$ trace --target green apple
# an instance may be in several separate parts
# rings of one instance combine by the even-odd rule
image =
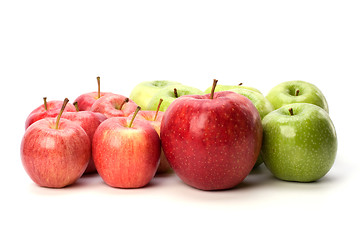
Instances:
[[[157,92],[165,87],[170,86],[177,86],[181,85],[181,83],[173,81],[165,80],[156,80],[152,81],[148,81],[142,82],[135,86],[131,92],[129,98],[142,108],[142,110],[147,110],[146,108],[150,100],[153,96]]]
[[[323,109],[315,105],[306,103],[293,103],[282,107],[270,113],[262,119],[263,129],[263,143],[261,153],[266,167],[272,172],[274,176],[282,180],[302,182],[311,182],[319,179],[326,175],[333,165],[336,156],[337,148],[337,137],[335,128],[327,112]]]
[[[196,88],[184,85],[176,85],[178,86],[172,85],[174,86],[168,86],[158,91],[150,100],[147,106],[147,110],[156,111],[158,106],[159,100],[159,99],[163,99],[163,101],[161,105],[159,110],[161,111],[165,111],[172,102],[177,98],[184,95],[202,95],[205,93],[204,92]],[[176,89],[176,96],[174,89]]]
[[[308,82],[298,80],[296,81],[289,81],[281,83],[270,90],[270,91],[266,97],[272,104],[276,110],[282,106],[292,103],[310,103],[318,106],[322,108],[327,112],[329,112],[327,102],[322,92],[314,85]]]
[[[243,84],[238,84],[240,85],[217,85],[216,88],[215,92],[224,91],[235,89],[246,89],[251,90],[258,93],[263,94],[257,89],[252,87],[241,85]],[[211,86],[205,90],[205,93],[210,93],[212,89],[212,86]]]

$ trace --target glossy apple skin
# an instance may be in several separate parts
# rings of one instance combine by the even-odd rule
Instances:
[[[281,83],[276,86],[270,90],[266,97],[270,101],[276,110],[277,109],[287,104],[296,103],[310,103],[318,106],[322,108],[327,112],[329,112],[328,104],[325,97],[318,87],[311,83],[299,80],[294,81],[289,81]],[[298,88],[299,94],[297,97],[295,93]]]
[[[176,87],[177,91],[179,97],[186,95],[200,95],[204,94],[204,92],[196,88],[184,85],[180,85],[180,86],[171,86],[165,87],[157,92],[154,96],[150,99],[146,109],[154,111],[156,110],[159,102],[160,98],[164,100],[163,101],[161,105],[159,110],[165,112],[168,107],[176,98],[174,92],[174,88]]]
[[[81,95],[76,98],[74,102],[77,102],[78,104],[79,111],[90,111],[91,108],[94,103],[99,99],[98,96],[98,92],[89,92],[91,93],[86,93]],[[100,92],[100,98],[104,96],[105,96],[113,94],[114,93],[106,92]]]
[[[59,125],[59,129],[55,129],[56,118],[46,118],[38,121],[33,124],[26,130],[21,143],[21,157],[22,163],[27,173],[36,184],[43,187],[60,188],[73,184],[76,180],[82,176],[88,164],[90,156],[90,142],[89,138],[83,129],[78,125],[66,119],[61,119]]]
[[[64,119],[67,119],[79,125],[84,129],[90,140],[90,143],[92,143],[93,136],[97,128],[101,123],[107,119],[106,116],[100,113],[93,112],[89,111],[80,111],[78,112],[69,112],[63,113],[61,117]],[[96,168],[91,154],[89,159],[89,163],[84,173],[86,174],[89,173],[94,173],[96,172]]]
[[[154,176],[159,165],[160,149],[160,140],[158,135],[152,126],[146,121],[135,119],[131,128],[127,127],[131,120],[125,117],[114,117],[106,120],[99,126],[94,135],[93,140],[93,156],[96,168],[99,174],[107,185],[114,187],[123,188],[139,188],[148,184]]]
[[[156,80],[152,81],[145,81],[140,83],[134,87],[130,94],[130,99],[132,99],[137,105],[141,107],[142,110],[149,110],[147,106],[150,100],[153,96],[155,94],[161,89],[168,86],[177,86],[181,85],[181,83],[173,81],[165,80]]]
[[[63,104],[63,101],[53,100],[47,102],[47,110],[45,110],[44,104],[41,105],[32,111],[28,116],[25,122],[25,129],[27,129],[30,125],[39,120],[44,118],[51,117],[55,117],[58,115]],[[68,103],[65,108],[64,112],[75,112],[76,110],[75,106],[69,103]]]
[[[163,148],[170,165],[175,172],[184,182],[193,187],[204,190],[219,190],[232,188],[242,182],[252,169],[255,163],[260,151],[262,140],[262,127],[259,113],[249,99],[233,92],[219,92],[214,94],[214,99],[210,99],[210,94],[204,95],[183,96],[175,100],[166,111],[162,121],[160,134]]]
[[[117,117],[126,117],[128,116],[135,111],[137,107],[136,103],[131,100],[123,105],[121,109],[119,109],[119,108],[126,98],[127,97],[120,95],[116,94],[112,94],[100,98],[94,103],[90,110],[94,112],[99,112],[103,114],[108,118]]]
[[[151,125],[156,131],[160,138],[160,129],[161,123],[164,113],[164,112],[159,111],[155,121],[154,119],[156,112],[157,111],[150,111],[146,110],[144,111],[139,111],[136,117],[136,119],[142,119],[148,121]],[[170,172],[172,170],[167,160],[162,148],[161,149],[160,159],[160,163],[159,165],[156,173],[159,174]],[[131,114],[127,117],[130,119],[132,118],[133,114]]]
[[[336,157],[337,147],[337,137],[335,128],[327,112],[321,108],[315,105],[306,103],[294,103],[282,107],[270,113],[263,119],[264,137],[263,141],[262,154],[266,167],[279,179],[288,181],[307,182],[315,181],[323,177],[332,167]],[[290,116],[289,109],[293,108],[294,115]]]

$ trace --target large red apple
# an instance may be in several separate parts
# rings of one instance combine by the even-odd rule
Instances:
[[[100,89],[100,77],[97,77],[98,91],[94,92],[91,92],[82,94],[75,99],[75,102],[77,102],[80,111],[89,111],[94,103],[96,101],[102,97],[107,95],[111,95],[113,93],[107,92],[101,92]]]
[[[99,112],[103,114],[108,118],[115,117],[126,117],[128,116],[136,110],[137,106],[137,104],[128,98],[124,96],[117,94],[112,94],[100,98],[94,103],[90,110],[94,112]]]
[[[45,187],[60,188],[64,187],[73,183],[82,176],[88,164],[90,155],[90,141],[85,131],[78,125],[66,119],[59,119],[64,109],[62,108],[57,118],[48,118],[42,119],[34,123],[26,130],[21,143],[21,157],[23,166],[30,177],[37,185]],[[66,103],[64,102],[64,108]]]
[[[152,126],[144,120],[131,120],[125,117],[114,117],[106,120],[99,126],[94,135],[93,140],[93,156],[97,171],[107,185],[114,187],[125,188],[138,188],[147,185],[151,180],[155,174],[159,164],[160,148],[160,140],[158,135]]]
[[[107,119],[104,114],[87,111],[79,111],[77,112],[67,112],[62,114],[62,118],[70,120],[75,123],[80,125],[85,131],[90,139],[90,143],[92,142],[93,136],[97,128],[101,123]],[[92,173],[96,172],[96,168],[91,154],[89,159],[89,163],[84,173]]]
[[[227,189],[237,186],[249,174],[255,163],[260,151],[262,140],[262,127],[259,114],[255,107],[249,99],[233,92],[220,92],[203,95],[182,96],[174,101],[166,111],[163,117],[160,131],[162,146],[166,156],[171,166],[175,172],[184,182],[193,187],[204,190],[216,190]],[[215,81],[213,91],[217,83]]]
[[[63,102],[57,100],[47,101],[46,97],[44,97],[44,104],[41,105],[32,111],[28,116],[25,123],[25,129],[27,129],[30,125],[39,120],[48,117],[55,117],[58,115],[63,104]],[[66,112],[75,112],[76,108],[71,104],[67,104],[64,110]]]
[[[165,112],[157,111],[139,111],[137,115],[137,119],[142,119],[147,121],[151,124],[158,134],[160,137],[160,129],[161,123],[164,113]],[[162,149],[161,150],[160,159],[160,163],[158,169],[157,168],[157,173],[164,173],[168,172],[172,169],[171,168]],[[127,117],[131,119],[133,116],[133,114],[131,114]]]

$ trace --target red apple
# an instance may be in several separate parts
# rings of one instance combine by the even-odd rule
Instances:
[[[164,112],[159,111],[159,107],[158,107],[157,111],[139,111],[137,115],[137,119],[142,119],[148,121],[156,131],[160,137],[160,129],[161,123],[164,113]],[[171,168],[167,160],[162,148],[161,147],[160,161],[159,168],[158,166],[157,173],[165,173],[171,171]],[[134,116],[131,114],[127,117],[130,119]],[[161,105],[162,99],[160,99],[160,101],[159,106]]]
[[[212,94],[202,95],[182,96],[174,101],[165,112],[162,121],[160,135],[164,152],[171,166],[177,175],[187,184],[193,187],[204,190],[216,190],[227,189],[237,186],[249,174],[255,163],[260,151],[262,140],[262,127],[259,114],[252,102],[244,96],[229,91],[214,93],[216,82],[215,80]]]
[[[25,123],[25,129],[27,129],[30,125],[39,120],[48,117],[55,117],[58,115],[63,103],[62,101],[54,100],[47,102],[46,97],[44,97],[44,104],[41,105],[32,111],[28,116]],[[64,110],[66,112],[75,112],[76,108],[71,104],[67,104]]]
[[[126,188],[137,188],[142,187],[148,184],[154,176],[159,163],[160,149],[160,140],[158,135],[152,126],[144,120],[131,120],[125,117],[114,117],[106,120],[99,126],[94,135],[92,148],[94,161],[98,172],[106,184],[113,187]]]
[[[135,111],[137,107],[136,103],[124,96],[116,94],[113,94],[102,97],[95,102],[91,108],[91,111],[95,112],[99,112],[103,114],[108,118],[115,117],[126,117]]]
[[[80,125],[85,131],[90,139],[90,143],[92,142],[93,136],[97,128],[101,123],[107,119],[104,114],[87,111],[80,111],[78,112],[67,112],[62,114],[62,118],[67,119],[75,123]],[[84,173],[92,173],[96,172],[96,168],[94,163],[93,160],[92,155],[90,155],[89,162],[89,163]]]
[[[81,111],[89,111],[94,103],[96,101],[100,98],[107,95],[111,95],[113,93],[107,92],[101,92],[100,89],[100,77],[97,77],[98,89],[98,91],[96,92],[91,92],[83,94],[77,97],[74,101],[78,103],[79,109]]]
[[[62,113],[68,100],[66,100],[57,118],[48,118],[42,119],[33,124],[26,130],[21,143],[21,157],[23,166],[30,177],[37,185],[45,187],[60,188],[67,186],[75,182],[84,172],[88,164],[90,153],[90,141],[85,131],[78,125],[66,119],[60,119]]]

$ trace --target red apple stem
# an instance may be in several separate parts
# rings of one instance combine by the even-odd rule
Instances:
[[[301,90],[297,89],[295,95],[296,96],[298,96],[300,91]]]
[[[175,98],[178,98],[179,97],[177,91],[176,87],[175,89],[174,87],[174,94]]]
[[[215,90],[218,80],[214,79],[213,80],[213,84],[210,96],[210,99],[213,99]]]
[[[293,110],[293,108],[291,108],[290,107],[289,112],[292,117],[294,115]]]
[[[73,104],[75,107],[77,112],[79,112],[79,109],[78,102],[74,102]]]
[[[131,128],[134,120],[137,114],[141,109],[141,108],[142,107],[138,106],[137,107],[129,124],[128,127]]]
[[[121,105],[119,106],[118,110],[121,110],[125,103],[129,102],[129,98],[125,98]]]
[[[59,129],[59,123],[61,116],[65,109],[66,105],[69,101],[69,99],[67,98],[65,98],[59,114],[57,117],[56,122],[55,129]]]
[[[157,107],[157,108],[153,122],[154,120],[155,122],[157,117],[162,101],[163,103],[163,99],[161,98],[160,98],[159,103]]]
[[[44,103],[44,107],[46,112],[48,110],[47,103],[47,97],[43,97]]]
[[[97,79],[98,89],[98,97],[97,95],[98,99],[101,97],[100,88],[100,78],[98,75]]]

